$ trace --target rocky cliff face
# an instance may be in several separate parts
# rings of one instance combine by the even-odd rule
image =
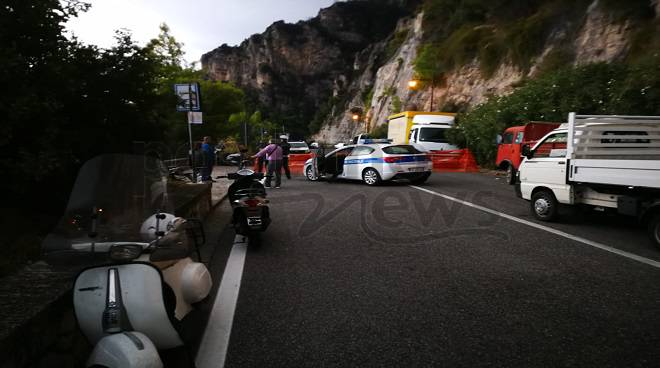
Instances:
[[[365,69],[364,59],[376,43],[385,38],[391,33],[401,15],[406,13],[411,1],[394,0],[381,2],[369,1],[340,2],[320,11],[318,15],[310,20],[289,24],[279,21],[270,26],[264,33],[251,36],[239,46],[233,47],[224,45],[202,56],[202,64],[211,79],[232,82],[243,89],[270,113],[270,118],[300,134],[308,134],[308,125],[322,104],[345,88],[349,82],[359,76]]]
[[[595,0],[588,8],[579,26],[575,28],[573,24],[557,24],[544,45],[544,51],[533,61],[529,69],[524,70],[505,60],[491,76],[483,76],[476,59],[446,74],[444,82],[437,83],[433,91],[433,111],[459,111],[484,102],[489,96],[509,94],[524,78],[533,78],[538,74],[545,60],[557,50],[569,55],[574,65],[578,65],[596,62],[620,60],[626,56],[635,29],[631,21],[623,18],[616,18],[599,6],[599,1]],[[358,106],[364,110],[371,129],[385,123],[388,116],[401,110],[431,110],[431,88],[427,87],[417,91],[412,91],[407,88],[407,83],[414,75],[413,64],[419,44],[422,39],[422,14],[418,14],[415,18],[400,20],[396,31],[407,30],[406,39],[394,55],[374,73],[367,73],[354,82],[356,92],[349,105],[353,107]],[[351,118],[352,114],[351,108],[347,105],[342,112],[328,116],[323,127],[314,137],[321,141],[333,142],[342,140],[364,131],[365,125],[355,124]],[[359,97],[369,89],[373,90],[373,98],[368,105],[364,105]],[[660,1],[652,0],[652,4],[656,10],[656,21],[660,13]]]
[[[316,18],[295,25],[275,23],[262,35],[253,36],[238,47],[223,46],[205,55],[202,60],[212,78],[231,81],[255,93],[261,103],[283,113],[288,113],[299,119],[299,132],[303,134],[307,124],[315,115],[320,128],[313,138],[325,142],[337,142],[363,131],[368,127],[372,129],[385,123],[388,115],[406,109],[431,110],[431,89],[428,85],[416,91],[407,89],[407,82],[414,77],[414,62],[418,48],[423,39],[423,13],[410,14],[411,2],[388,2],[387,10],[374,21],[380,25],[377,32],[363,33],[374,25],[364,25],[372,14],[366,13],[358,20],[346,18],[358,8],[371,2],[356,1],[336,4],[330,8],[322,10]],[[446,74],[433,90],[433,110],[460,110],[483,102],[490,96],[510,93],[524,78],[532,78],[542,71],[544,63],[559,51],[568,56],[568,63],[580,64],[621,59],[626,56],[635,26],[624,18],[617,18],[602,9],[595,0],[577,24],[557,23],[547,38],[542,52],[524,70],[505,59],[491,75],[485,77],[479,67],[478,59],[471,61]],[[650,0],[656,10],[656,20],[660,1]],[[357,112],[361,118],[357,123],[351,118]]]

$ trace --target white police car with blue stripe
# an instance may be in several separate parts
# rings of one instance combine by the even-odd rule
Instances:
[[[363,144],[347,145],[333,151],[323,157],[317,157],[307,160],[304,167],[304,172],[308,180],[315,181],[322,177],[361,180],[370,185],[378,185],[381,181],[407,179],[416,184],[421,184],[428,179],[432,171],[432,162],[430,156],[411,145],[397,145],[389,143],[371,143],[367,141]]]

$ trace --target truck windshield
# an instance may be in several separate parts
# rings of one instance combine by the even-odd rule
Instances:
[[[421,128],[419,134],[419,141],[429,142],[444,143],[448,142],[445,137],[445,133],[446,129],[440,128]]]

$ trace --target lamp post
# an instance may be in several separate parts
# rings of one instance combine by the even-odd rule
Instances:
[[[416,90],[419,85],[419,82],[430,82],[431,84],[431,96],[430,109],[431,113],[433,111],[434,95],[434,88],[436,79],[434,75],[431,79],[427,79],[417,78],[413,79],[408,82],[408,88],[412,90]]]

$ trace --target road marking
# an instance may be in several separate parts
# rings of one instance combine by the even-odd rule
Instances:
[[[233,321],[234,314],[239,292],[246,255],[247,245],[247,238],[240,235],[236,235],[233,245],[209,318],[196,359],[196,366],[199,368],[220,368],[224,367]]]
[[[485,207],[440,193],[432,191],[428,189],[412,185],[409,187],[462,204],[491,214],[498,216],[532,227],[575,241],[633,260],[649,265],[653,267],[660,268],[660,262],[631,253],[624,251],[587,239],[564,232],[553,228],[532,222]]]

